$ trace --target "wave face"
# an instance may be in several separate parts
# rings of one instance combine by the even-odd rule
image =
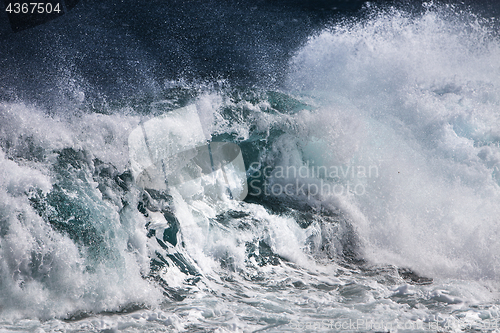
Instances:
[[[300,47],[282,44],[283,50],[296,49],[292,56],[266,61],[261,48],[248,58],[256,61],[237,79],[206,79],[207,68],[201,68],[198,80],[194,64],[189,74],[172,79],[148,54],[141,66],[112,58],[106,71],[119,68],[111,83],[74,65],[65,67],[66,57],[57,60],[62,70],[38,90],[32,82],[1,89],[0,123],[0,330],[46,331],[62,330],[101,331],[271,331],[332,329],[356,322],[355,331],[394,330],[481,329],[498,322],[500,181],[500,43],[495,22],[452,6],[426,5],[418,13],[366,6],[357,18],[338,20],[313,31]],[[244,201],[224,199],[217,203],[193,189],[188,199],[174,188],[142,189],[134,180],[129,152],[129,134],[141,124],[184,106],[195,104],[204,132],[198,136],[238,144],[245,162],[249,194]],[[194,124],[180,124],[178,130],[184,141],[161,149],[188,147]],[[268,70],[272,73],[271,83],[241,85],[249,72],[258,71],[257,79]],[[281,34],[289,36],[291,30],[284,28],[261,43],[255,39],[243,49],[249,51],[255,46],[271,47]],[[129,45],[131,59],[152,51],[152,46]],[[96,27],[127,36],[127,26]],[[253,9],[259,18],[274,18],[279,14]],[[44,100],[46,85],[57,91]],[[242,13],[230,7],[230,21]],[[10,81],[17,75],[5,72]],[[89,63],[98,62],[101,53]]]
[[[498,235],[499,166],[499,90],[500,46],[494,25],[473,15],[442,8],[414,16],[397,11],[377,12],[367,20],[336,25],[313,36],[291,61],[290,87],[314,98],[327,110],[326,116],[340,122],[340,128],[347,126],[340,139],[327,133],[319,136],[332,148],[321,157],[354,164],[378,166],[379,175],[366,181],[366,195],[356,197],[355,206],[363,216],[357,223],[359,233],[363,239],[367,257],[375,261],[409,264],[427,274],[437,276],[498,279],[497,265],[499,249],[494,235]]]

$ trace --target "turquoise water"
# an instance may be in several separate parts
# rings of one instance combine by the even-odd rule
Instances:
[[[138,93],[97,103],[73,71],[66,72],[61,84],[70,92],[52,109],[23,97],[0,102],[0,332],[144,332],[208,332],[379,331],[383,332],[498,331],[499,321],[499,275],[500,145],[500,44],[494,19],[485,19],[466,10],[436,4],[415,14],[396,9],[367,9],[363,17],[333,21],[316,30],[283,62],[283,80],[274,87],[244,86],[226,79],[153,79],[155,94]],[[242,150],[249,189],[246,199],[215,202],[199,191],[188,200],[177,190],[143,190],[135,181],[129,150],[129,134],[141,124],[183,106],[195,104],[200,116],[200,123],[212,141],[235,142]],[[188,140],[194,124],[179,123],[178,129]]]

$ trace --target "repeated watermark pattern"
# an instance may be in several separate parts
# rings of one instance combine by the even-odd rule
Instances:
[[[249,194],[255,196],[276,196],[305,197],[309,198],[319,196],[324,197],[332,195],[338,196],[350,193],[361,196],[366,194],[366,180],[370,178],[379,178],[379,169],[377,165],[345,165],[317,166],[307,160],[306,163],[300,167],[292,166],[279,166],[273,167],[268,165],[264,167],[258,162],[251,163],[249,170],[249,185],[251,189]]]
[[[439,315],[434,318],[426,320],[385,320],[361,319],[327,319],[312,321],[291,321],[287,326],[292,329],[299,331],[307,330],[314,331],[328,330],[332,331],[380,331],[387,332],[395,330],[409,330],[436,331],[444,329],[449,330],[462,330],[487,331],[500,329],[500,318],[494,318],[484,319],[480,321],[471,321],[464,318],[456,318],[454,317],[444,318]]]

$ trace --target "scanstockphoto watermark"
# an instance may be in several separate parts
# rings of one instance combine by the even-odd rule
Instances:
[[[439,327],[437,322],[433,326],[429,323],[425,323],[422,321],[397,321],[399,320],[390,321],[366,319],[340,319],[336,320],[332,319],[324,319],[320,321],[293,321],[288,324],[288,327],[299,331],[306,330],[322,330],[345,331],[373,330],[378,331],[405,330],[424,330],[430,328]]]
[[[358,331],[362,330],[377,331],[410,330],[411,331],[419,330],[430,331],[452,330],[467,331],[496,331],[500,329],[500,318],[481,319],[472,321],[467,318],[456,318],[454,317],[444,318],[439,315],[430,320],[385,320],[361,319],[328,319],[309,321],[291,321],[288,325],[289,328],[299,331],[308,330],[318,331],[322,330],[337,331]]]
[[[291,196],[302,197],[307,196],[309,200],[311,197],[320,196],[341,195],[349,193],[357,195],[362,195],[366,194],[366,180],[369,178],[375,178],[379,177],[379,169],[377,165],[349,165],[339,166],[335,165],[329,166],[317,166],[308,161],[300,167],[292,166],[269,166],[262,167],[261,163],[255,162],[250,165],[249,176],[250,195],[259,196],[263,194],[267,196]]]

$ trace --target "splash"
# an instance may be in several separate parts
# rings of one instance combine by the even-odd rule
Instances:
[[[423,14],[411,15],[399,10],[375,11],[367,20],[346,22],[332,26],[310,38],[307,44],[293,57],[288,82],[290,89],[316,101],[323,113],[322,118],[325,123],[339,122],[331,131],[320,131],[316,134],[326,151],[314,157],[329,166],[340,158],[353,165],[376,165],[381,175],[367,179],[365,185],[366,195],[352,197],[347,208],[354,212],[356,228],[363,241],[364,255],[370,260],[409,266],[431,276],[497,279],[500,249],[496,239],[499,233],[499,166],[500,43],[492,22],[446,6],[430,7]]]

